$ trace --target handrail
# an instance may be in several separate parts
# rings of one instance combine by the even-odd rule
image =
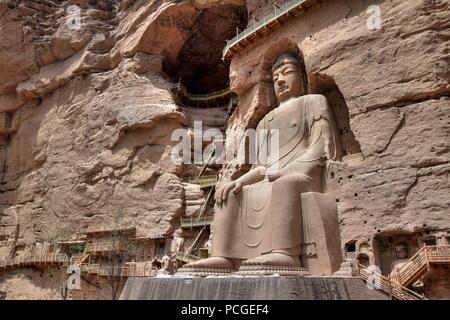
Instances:
[[[215,188],[210,188],[210,190],[209,190],[206,198],[204,203],[203,203],[201,208],[199,214],[197,221],[198,224],[207,212],[208,205],[214,193]]]
[[[374,285],[374,287],[387,293],[400,300],[428,300],[427,298],[405,287],[398,283],[392,281],[388,278],[372,270],[367,269],[364,265],[358,264],[357,267],[359,277],[363,280]],[[375,284],[372,283],[371,280],[375,280]]]
[[[225,89],[220,90],[209,93],[203,94],[194,94],[190,93],[184,85],[180,83],[178,83],[175,88],[182,92],[185,96],[191,100],[196,101],[204,101],[224,97],[232,93],[231,89],[229,87]]]
[[[196,256],[192,255],[182,252],[177,252],[176,255],[177,260],[179,260],[188,263],[197,261],[201,260],[201,257]]]
[[[187,249],[186,253],[190,255],[194,255],[193,254],[197,249],[200,243],[201,236],[202,236],[206,229],[204,226],[197,234],[191,246]]]
[[[197,180],[201,178],[207,167],[210,163],[211,161],[214,157],[216,150],[216,146],[217,145],[213,144],[214,147],[212,149],[209,155],[208,156],[207,160],[204,164],[202,168],[198,174],[196,178]]]
[[[398,272],[401,285],[402,284],[406,284],[412,280],[417,275],[421,272],[425,272],[428,267],[430,263],[450,263],[450,248],[449,244],[444,246],[425,246],[418,251],[407,263],[400,268]]]
[[[199,217],[181,218],[180,221],[180,226],[183,228],[204,227],[212,224],[214,220],[214,216],[205,216],[203,217]]]
[[[280,10],[276,10],[272,13],[266,16],[261,20],[260,20],[252,26],[247,28],[242,32],[237,35],[232,39],[228,40],[223,52],[223,59],[227,56],[228,51],[234,46],[250,35],[255,33],[274,21],[296,9],[298,7],[299,7],[309,0],[292,0],[287,2],[281,7],[274,6]]]

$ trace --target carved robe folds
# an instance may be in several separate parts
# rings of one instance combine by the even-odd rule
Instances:
[[[306,95],[288,101],[284,107],[273,110],[260,122],[258,129],[268,129],[270,142],[271,129],[279,129],[279,153],[269,152],[268,170],[275,169],[277,164],[281,177],[270,183],[268,179],[253,185],[246,186],[236,195],[230,191],[227,201],[217,207],[213,229],[212,256],[239,259],[250,259],[272,251],[289,249],[292,254],[300,256],[303,248],[310,250],[316,250],[303,241],[312,237],[303,234],[306,226],[303,226],[302,211],[302,194],[313,192],[324,193],[323,176],[324,168],[328,159],[333,160],[340,156],[333,116],[328,107],[326,98],[321,95]],[[314,256],[314,252],[305,253],[310,256]]]

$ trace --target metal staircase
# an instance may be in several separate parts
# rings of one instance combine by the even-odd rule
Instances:
[[[209,205],[214,195],[215,188],[219,180],[219,175],[212,175],[206,176],[204,174],[214,157],[216,150],[215,146],[211,151],[206,161],[195,178],[189,180],[190,183],[199,185],[200,189],[204,189],[208,190],[204,201],[200,209],[198,216],[187,218],[180,218],[180,228],[187,229],[201,228],[196,234],[191,246],[184,253],[179,251],[176,255],[177,260],[187,263],[194,262],[202,259],[194,254],[197,250],[200,244],[202,236],[208,229],[214,220],[214,216],[205,216]]]
[[[190,263],[195,262],[201,260],[201,258],[197,256],[186,254],[188,253],[178,252],[176,254],[176,259],[185,263]]]
[[[206,230],[206,227],[203,227],[196,235],[193,242],[189,248],[187,249],[186,253],[189,255],[193,255],[196,250],[197,250],[200,243],[200,240],[203,234]]]

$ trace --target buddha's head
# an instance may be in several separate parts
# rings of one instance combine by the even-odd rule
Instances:
[[[408,258],[408,249],[406,245],[404,244],[398,244],[394,247],[396,258],[399,259],[404,259]]]
[[[292,98],[298,97],[307,94],[307,77],[303,61],[299,56],[293,53],[288,53],[280,56],[273,65],[272,70],[272,74],[275,93],[279,104],[280,104]]]

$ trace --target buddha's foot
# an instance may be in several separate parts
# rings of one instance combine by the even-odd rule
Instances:
[[[282,276],[304,276],[309,275],[308,270],[302,267],[298,256],[294,256],[278,252],[272,252],[243,262],[237,274],[240,275],[268,276],[276,274]]]
[[[283,266],[263,265],[242,265],[236,275],[247,276],[270,276],[274,275],[285,276],[291,276],[302,277],[310,275],[307,269],[302,267]]]
[[[270,253],[251,259],[247,260],[242,263],[242,266],[259,266],[261,265],[270,266],[297,267],[301,267],[300,261],[298,256],[294,256],[281,253]]]
[[[185,274],[191,276],[203,277],[210,276],[219,276],[230,275],[231,273],[237,271],[231,259],[220,257],[213,257],[188,264],[183,267],[177,271],[177,274]]]

